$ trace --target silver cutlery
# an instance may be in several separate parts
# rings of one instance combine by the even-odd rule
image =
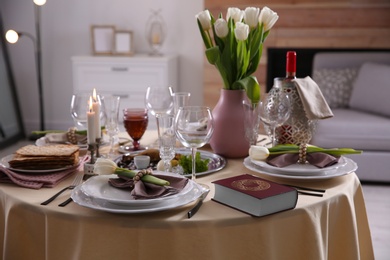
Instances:
[[[71,197],[69,198],[58,205],[60,207],[64,207],[69,204],[69,203],[73,201],[73,200]],[[83,176],[82,181],[85,181],[91,177],[96,176],[94,175],[85,175],[83,172]],[[82,183],[80,181],[80,183],[78,185]]]
[[[63,207],[64,207],[69,204],[69,203],[73,201],[73,200],[71,197],[69,198],[63,202],[58,205],[58,206]]]
[[[260,143],[268,139],[266,138],[261,138],[263,139],[259,139],[255,142],[257,143]]]
[[[205,189],[201,195],[198,199],[197,203],[196,204],[193,208],[189,210],[187,214],[188,218],[190,218],[196,214],[196,213],[199,209],[203,203],[203,201],[207,196],[210,190],[211,189]]]
[[[76,173],[76,175],[71,185],[64,188],[54,195],[47,200],[41,203],[41,205],[47,205],[55,199],[61,194],[65,191],[67,190],[71,190],[73,189],[82,182],[84,174],[84,171],[79,171],[81,172]]]
[[[292,187],[296,189],[298,189],[297,190],[299,194],[312,196],[323,197],[323,195],[326,191],[327,190],[321,189],[317,189],[305,187],[299,186],[297,186],[285,184],[284,185]]]

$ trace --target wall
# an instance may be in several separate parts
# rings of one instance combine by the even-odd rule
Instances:
[[[216,17],[221,13],[225,18],[227,7],[237,7],[244,9],[248,6],[256,6],[261,8],[267,6],[278,13],[279,19],[266,41],[259,67],[256,73],[259,83],[263,85],[262,89],[264,93],[266,77],[266,55],[268,47],[303,47],[332,47],[355,48],[390,48],[390,0],[268,0],[262,1],[250,0],[205,0],[205,7]],[[212,107],[217,103],[222,82],[216,69],[204,60],[204,104]]]
[[[150,9],[161,9],[168,29],[167,39],[162,49],[163,53],[178,53],[180,57],[179,82],[179,89],[192,92],[192,104],[203,104],[203,48],[195,20],[195,14],[204,9],[202,0],[183,1],[179,0],[145,0],[141,1],[131,0],[113,0],[109,1],[101,0],[68,0],[64,1],[48,0],[46,4],[41,8],[43,81],[46,129],[66,129],[73,125],[69,110],[71,96],[73,92],[72,79],[71,56],[91,54],[90,25],[114,25],[119,29],[125,29],[134,31],[134,44],[136,52],[148,52],[149,48],[145,38],[145,26],[150,13]],[[33,43],[27,38],[21,38],[17,44],[7,46],[9,51],[21,105],[23,119],[27,133],[39,129],[39,119],[38,100]],[[11,28],[17,30],[35,34],[34,19],[34,8],[32,0],[1,0],[0,6],[6,31]]]

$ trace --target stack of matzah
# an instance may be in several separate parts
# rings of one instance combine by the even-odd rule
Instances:
[[[17,150],[15,155],[13,159],[8,162],[11,168],[20,169],[36,170],[53,169],[63,168],[69,166],[77,165],[79,162],[79,147],[75,145],[71,145],[57,144],[59,145],[38,146],[32,145],[28,145],[21,148]]]

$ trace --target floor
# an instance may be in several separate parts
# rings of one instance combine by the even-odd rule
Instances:
[[[385,260],[389,259],[390,253],[390,223],[389,219],[390,213],[390,185],[371,185],[363,183],[363,189],[366,205],[366,206],[373,244],[375,257],[376,260]]]
[[[390,215],[390,185],[366,184],[362,183],[365,200],[368,218],[370,226],[374,250],[375,258],[377,260],[385,260],[389,259],[390,251],[390,223],[389,219]],[[21,141],[13,146],[0,150],[0,158],[12,153],[18,148],[27,144],[29,142]]]

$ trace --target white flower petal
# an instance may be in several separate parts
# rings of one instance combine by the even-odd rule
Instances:
[[[269,151],[266,147],[262,146],[258,146],[252,145],[249,150],[249,155],[252,160],[259,160],[263,161],[268,158],[269,154]]]
[[[204,31],[209,30],[211,27],[211,16],[208,10],[204,10],[196,15],[196,17],[200,22]]]
[[[237,21],[235,31],[234,29],[236,39],[239,40],[243,41],[247,39],[249,34],[249,26],[247,24],[239,22],[238,23]]]
[[[116,164],[116,163],[109,159],[102,158],[98,158],[95,163],[94,168],[94,173],[101,175],[107,175],[114,174],[116,169],[118,168]]]
[[[231,17],[233,19],[234,23],[241,22],[244,16],[244,11],[240,10],[241,9],[234,7],[230,7],[232,8],[228,8],[226,19],[228,22]]]
[[[227,21],[221,18],[220,18],[216,20],[214,24],[215,30],[216,33],[218,37],[223,38],[227,36],[228,32],[228,26]]]
[[[266,7],[264,7],[261,11],[259,16],[259,20],[260,24],[264,24],[264,30],[265,32],[270,30],[274,25],[278,19],[279,17],[276,12],[272,11],[270,8]]]
[[[247,7],[244,12],[244,19],[245,23],[249,25],[250,28],[256,28],[259,22],[259,16],[260,10],[259,8],[251,7]]]

